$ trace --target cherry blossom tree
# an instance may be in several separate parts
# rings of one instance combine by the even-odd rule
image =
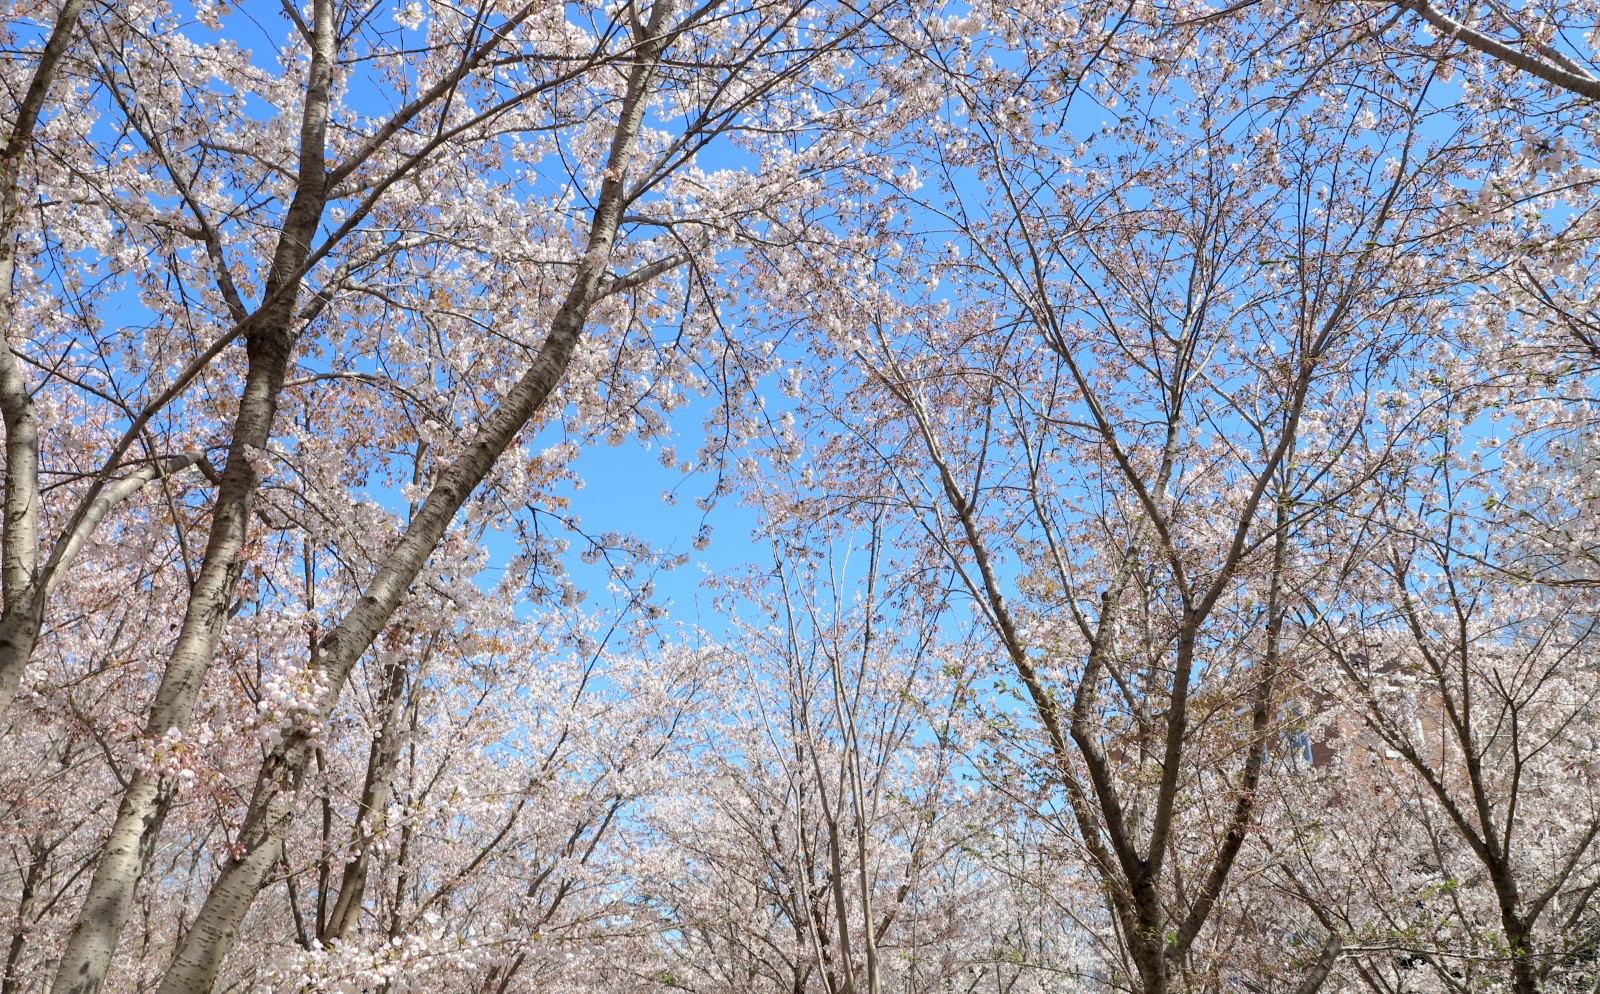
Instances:
[[[663,840],[642,888],[668,937],[648,963],[657,981],[680,990],[826,992],[1036,990],[1062,961],[1054,957],[1007,961],[1006,944],[1036,937],[1018,910],[1028,890],[1008,886],[996,865],[1004,853],[1018,854],[1009,800],[973,780],[965,709],[975,674],[963,662],[974,646],[951,631],[948,600],[923,601],[923,586],[891,569],[878,539],[869,537],[850,556],[781,555],[774,571],[737,586],[761,624],[741,627],[724,646],[705,650],[722,658],[725,677],[697,783],[650,815]]]
[[[129,8],[75,31],[80,5],[65,7],[34,63],[29,102],[10,135],[8,239],[29,244],[31,272],[10,308],[8,520],[6,704],[23,679],[57,579],[115,504],[193,464],[203,471],[161,495],[175,532],[162,568],[184,572],[179,621],[154,665],[155,699],[137,720],[140,760],[115,771],[121,795],[58,967],[55,990],[99,989],[182,783],[163,758],[190,749],[203,690],[225,651],[231,622],[302,658],[289,679],[295,702],[245,796],[249,805],[207,898],[184,925],[163,989],[208,990],[256,895],[277,871],[301,786],[358,660],[393,621],[434,552],[455,544],[448,580],[462,582],[473,539],[448,537],[451,523],[576,365],[581,372],[560,399],[591,427],[639,405],[628,378],[670,403],[683,352],[622,346],[649,333],[667,300],[651,282],[694,261],[698,273],[733,232],[718,203],[759,211],[765,185],[750,173],[702,172],[693,157],[780,91],[809,86],[796,69],[826,60],[860,18],[801,6],[626,6],[572,13],[532,4],[510,11],[402,8],[391,27],[376,8],[325,3],[278,12],[288,30],[273,67],[223,35],[223,11]],[[490,490],[500,506],[525,507],[573,450],[559,447],[539,458],[527,453]],[[59,535],[41,550],[41,460],[47,460]],[[136,295],[152,321],[98,333],[106,316]],[[398,485],[409,508],[397,520],[360,488]],[[580,346],[592,318],[616,330],[614,348]],[[59,96],[50,143],[32,141],[52,91]],[[104,153],[90,168],[62,154],[72,138]],[[61,316],[24,336],[23,318],[53,309]],[[402,452],[411,471],[398,479],[379,472]],[[94,347],[52,358],[87,329]],[[409,675],[391,672],[391,710]],[[51,89],[65,64],[77,85]],[[804,32],[806,40],[778,49],[771,41]],[[43,372],[42,387],[26,382],[25,366]],[[551,551],[531,544],[525,563]],[[41,395],[53,417],[40,425]]]
[[[1592,11],[1570,4],[1472,10],[1441,4],[837,4],[797,0],[484,5],[44,1],[6,18],[0,77],[14,108],[0,116],[0,485],[0,899],[7,927],[1,992],[680,990],[805,992],[1515,990],[1593,985],[1592,617],[1599,538],[1593,490]],[[585,449],[601,441],[703,483],[699,533],[667,538],[590,529],[582,520]],[[664,574],[706,545],[717,504],[739,498],[760,517],[751,566],[716,579],[713,615],[690,627]]]
[[[1115,982],[1145,992],[1223,981],[1238,960],[1205,940],[1249,838],[1294,660],[1283,628],[1291,602],[1324,568],[1299,557],[1300,536],[1368,479],[1379,457],[1345,466],[1350,447],[1397,350],[1453,302],[1448,255],[1415,251],[1437,237],[1432,184],[1457,162],[1448,142],[1423,134],[1413,104],[1287,100],[1251,89],[1259,66],[1228,61],[1223,50],[1102,39],[1102,48],[1163,54],[1162,75],[1142,79],[1112,61],[1100,76],[1086,74],[1076,48],[1015,39],[1064,28],[1059,16],[1006,22],[1007,63],[957,29],[929,32],[923,72],[944,84],[904,143],[863,168],[862,187],[900,210],[869,204],[831,251],[777,256],[767,279],[775,291],[812,281],[830,289],[791,305],[796,324],[818,330],[811,346],[836,371],[800,386],[801,435],[821,435],[816,454],[797,470],[815,496],[783,512],[807,536],[876,514],[897,521],[896,541],[921,550],[923,568],[947,570],[989,628],[1018,698],[994,712],[1020,762],[1051,783],[1077,859],[1102,888],[1115,931],[1100,940]],[[1302,977],[1310,990],[1326,976],[1341,939],[1335,932],[1304,958]],[[1079,84],[1121,122],[1083,128],[1071,104]],[[1104,22],[1072,21],[1093,42]]]
[[[1530,409],[1507,397],[1498,377],[1462,388],[1441,376],[1434,387],[1385,395],[1383,429],[1406,424],[1414,445],[1385,466],[1382,484],[1350,511],[1363,517],[1369,540],[1348,545],[1338,583],[1297,612],[1322,659],[1320,722],[1342,742],[1338,774],[1308,787],[1307,810],[1351,811],[1353,818],[1303,833],[1291,886],[1321,915],[1338,915],[1372,953],[1361,968],[1362,979],[1392,971],[1393,960],[1431,971],[1441,989],[1467,990],[1498,983],[1526,992],[1564,987],[1585,970],[1596,940],[1590,901],[1595,888],[1597,823],[1590,778],[1595,709],[1593,585],[1570,575],[1568,547],[1532,509],[1566,507],[1569,527],[1580,534],[1593,467],[1565,447],[1572,429],[1557,419],[1528,425]],[[1346,888],[1329,878],[1330,866],[1353,866],[1361,888]],[[1390,839],[1394,855],[1361,863],[1373,839]]]

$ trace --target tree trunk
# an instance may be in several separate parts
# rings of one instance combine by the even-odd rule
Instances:
[[[401,658],[389,663],[387,678],[380,699],[383,716],[381,726],[371,748],[368,766],[352,838],[353,855],[345,862],[335,904],[318,938],[324,946],[344,940],[354,924],[360,909],[370,864],[374,831],[389,801],[393,777],[400,751],[399,721],[404,711],[404,690],[408,669]]]
[[[12,347],[13,283],[20,207],[22,162],[55,76],[77,26],[84,0],[66,0],[58,14],[0,157],[0,412],[6,429],[3,501],[3,530],[0,534],[0,588],[3,592],[3,615],[0,619],[0,734],[9,728],[7,717],[38,636],[42,607],[36,586],[40,500],[38,480],[38,429],[35,405]]]
[[[34,907],[39,880],[44,871],[47,853],[43,848],[29,845],[30,861],[22,875],[20,894],[15,919],[16,923],[8,948],[3,971],[0,975],[0,994],[17,994],[22,982],[19,965],[28,943],[28,930]]]
[[[229,607],[244,566],[242,553],[260,479],[250,457],[266,448],[293,345],[294,306],[304,264],[326,200],[325,135],[335,50],[332,0],[315,2],[316,39],[308,73],[302,128],[299,182],[281,231],[261,308],[247,320],[247,373],[202,563],[188,602],[175,647],[165,669],[144,732],[148,740],[160,739],[172,730],[188,731],[198,696],[226,624]],[[101,988],[175,787],[135,770],[62,957],[52,989],[53,994],[95,994]]]
[[[313,721],[326,722],[355,664],[393,614],[462,505],[490,471],[498,457],[545,402],[565,372],[604,277],[625,203],[624,175],[643,117],[652,76],[669,38],[664,26],[674,4],[662,1],[653,6],[647,37],[639,43],[589,235],[572,287],[532,365],[487,418],[477,436],[441,474],[400,541],[345,619],[321,641],[321,660],[329,686]],[[252,902],[279,864],[300,786],[314,748],[311,738],[296,728],[263,764],[246,818],[237,839],[239,854],[224,865],[193,925],[184,936],[159,988],[159,994],[208,994]]]

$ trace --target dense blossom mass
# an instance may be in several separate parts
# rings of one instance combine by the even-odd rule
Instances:
[[[463,6],[433,0],[12,0],[0,36],[0,994],[670,994],[1593,994],[1600,986],[1600,433],[1600,6],[1589,0],[951,0],[511,0]]]

